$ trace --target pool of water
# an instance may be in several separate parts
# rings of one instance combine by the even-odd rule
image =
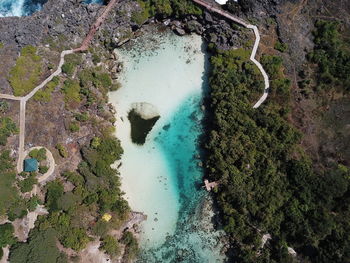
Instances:
[[[122,179],[122,188],[130,205],[133,210],[143,212],[149,217],[142,225],[140,262],[222,262],[223,258],[220,253],[222,245],[218,240],[222,233],[215,231],[211,222],[212,215],[209,197],[202,187],[202,180],[203,172],[200,165],[198,141],[202,131],[202,124],[203,112],[201,108],[203,98],[207,89],[206,67],[208,63],[202,40],[199,36],[192,36],[180,37],[169,33],[150,34],[142,36],[133,43],[132,48],[118,50],[117,53],[124,64],[121,80],[122,88],[110,94],[110,100],[117,110],[116,135],[121,141],[124,151],[121,163],[120,171]],[[160,114],[160,118],[146,138],[145,144],[141,146],[132,143],[130,136],[130,124],[127,117],[132,103],[146,102],[155,106]]]
[[[41,9],[43,5],[48,1],[46,0],[0,0],[0,17],[17,16],[23,16],[30,15],[35,12]]]

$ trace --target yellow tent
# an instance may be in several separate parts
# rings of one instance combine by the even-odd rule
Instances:
[[[107,213],[105,213],[102,217],[102,219],[106,221],[107,222],[109,222],[111,219],[112,217],[113,216]]]

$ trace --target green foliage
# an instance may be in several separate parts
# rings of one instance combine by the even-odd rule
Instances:
[[[4,46],[4,45],[1,41],[0,43],[0,48],[1,50]]]
[[[16,180],[16,175],[13,164],[13,160],[10,156],[10,151],[4,151],[0,153],[0,215],[4,215],[7,213],[12,212],[13,216],[12,218],[16,218],[19,214],[15,214],[14,208],[22,208],[21,204],[21,200],[18,194],[18,190],[14,187]]]
[[[69,124],[69,128],[70,132],[78,132],[80,130],[80,126],[78,122],[72,122]]]
[[[202,10],[191,1],[187,0],[171,0],[173,1],[167,0],[137,0],[138,3],[142,11],[137,12],[133,12],[131,17],[132,21],[140,25],[144,23],[148,18],[155,16],[161,18],[172,16],[179,17],[186,15],[202,15]]]
[[[288,122],[284,112],[285,104],[281,104],[274,95],[264,106],[253,110],[251,98],[256,91],[257,76],[255,72],[245,66],[247,57],[237,56],[236,51],[225,51],[214,55],[211,60],[212,70],[210,79],[211,93],[211,120],[206,147],[208,151],[207,170],[209,179],[220,183],[215,196],[222,215],[224,229],[232,238],[235,249],[235,258],[237,262],[292,262],[292,258],[288,255],[285,244],[292,247],[311,262],[346,262],[349,257],[349,237],[340,233],[347,233],[350,229],[350,223],[346,219],[350,213],[350,205],[343,205],[349,198],[349,170],[343,166],[336,167],[324,173],[314,171],[310,162],[299,149],[300,135]],[[290,83],[285,79],[281,68],[282,60],[274,56],[263,56],[262,61],[271,79],[272,88],[286,90]],[[257,229],[264,233],[270,233],[273,239],[261,250]],[[304,251],[312,251],[313,256],[309,258]],[[282,92],[281,96],[288,102],[288,98]]]
[[[39,231],[35,229],[30,232],[29,241],[26,243],[18,243],[11,247],[10,255],[9,259],[11,263],[34,263],[32,262],[41,263],[49,263],[53,262],[58,263],[66,263],[67,261],[66,256],[57,249],[56,242],[56,232],[51,228],[43,231]]]
[[[30,192],[33,188],[33,186],[37,183],[36,174],[34,173],[32,173],[29,177],[23,180],[18,181],[18,186],[19,186],[22,193]]]
[[[275,44],[274,48],[279,51],[281,52],[285,52],[288,48],[288,45],[285,43],[283,43],[279,41],[278,40]]]
[[[13,234],[14,234],[14,229],[13,225],[9,223],[5,223],[5,224],[0,225],[0,248],[6,247],[8,245],[13,245],[16,241],[16,240]]]
[[[88,236],[87,235],[85,230],[80,228],[71,228],[73,229],[69,229],[62,238],[61,241],[64,246],[67,247],[71,248],[78,251],[79,250],[83,249],[90,240]]]
[[[75,65],[72,63],[67,62],[63,64],[62,67],[62,71],[63,73],[69,75],[67,76],[72,76],[74,72],[75,68]]]
[[[49,170],[49,167],[45,166],[39,166],[39,173],[44,174]]]
[[[95,149],[99,148],[98,147],[101,143],[101,138],[97,137],[94,137],[91,141],[91,145],[90,143],[91,148]]]
[[[32,197],[27,201],[27,207],[29,211],[33,211],[35,210],[37,206],[41,204],[41,202],[38,196],[36,195]]]
[[[19,130],[18,129],[15,124],[10,117],[1,117],[0,120],[0,145],[6,145],[7,143],[7,138],[13,134],[18,133]]]
[[[51,95],[55,88],[59,85],[60,81],[58,77],[56,75],[45,87],[35,93],[34,98],[37,101],[46,102],[50,102],[51,100]]]
[[[80,86],[78,82],[70,79],[68,79],[64,81],[64,86],[63,84],[62,90],[65,95],[65,102],[68,104],[75,103],[79,103],[81,99],[80,96]]]
[[[102,241],[102,245],[101,248],[109,255],[113,258],[119,256],[120,252],[120,247],[117,241],[113,236],[108,235],[104,237]]]
[[[0,113],[6,113],[9,109],[9,105],[7,101],[5,100],[0,100]]]
[[[58,151],[61,157],[66,158],[68,157],[68,152],[66,148],[65,149],[64,145],[60,144],[58,144],[57,143],[56,148]]]
[[[314,36],[314,50],[308,54],[308,60],[318,65],[317,81],[320,86],[340,86],[347,90],[350,88],[350,58],[349,43],[345,41],[341,38],[338,22],[333,22],[320,20],[315,23],[316,30],[313,32]]]
[[[126,255],[129,260],[135,258],[139,251],[139,249],[137,241],[133,234],[129,231],[125,231],[127,232],[124,232],[122,238],[121,237],[121,242],[126,245]]]
[[[58,211],[59,209],[58,200],[63,196],[64,192],[63,184],[58,180],[54,180],[56,181],[52,181],[47,184],[47,190],[45,206],[49,208],[49,211]]]
[[[41,56],[36,55],[37,51],[35,47],[31,46],[27,46],[22,48],[20,57],[17,58],[16,64],[10,71],[9,81],[12,87],[15,96],[23,96],[25,95],[34,89],[40,79],[41,71]]]
[[[29,152],[29,156],[36,159],[40,162],[46,160],[47,156],[46,158],[46,150],[45,148],[42,148],[38,149],[33,149],[33,150]]]
[[[88,120],[89,118],[89,116],[87,112],[85,112],[81,114],[79,113],[75,114],[75,119],[80,122],[84,122]]]

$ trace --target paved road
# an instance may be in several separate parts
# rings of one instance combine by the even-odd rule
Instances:
[[[250,59],[258,68],[262,74],[264,79],[264,86],[265,86],[263,95],[260,98],[254,105],[253,108],[258,108],[266,99],[268,95],[269,87],[269,80],[268,76],[266,72],[260,63],[260,62],[255,59],[256,54],[260,41],[260,35],[257,27],[254,25],[249,24],[231,14],[216,7],[212,4],[207,3],[203,0],[191,0],[194,2],[204,7],[208,10],[219,14],[229,19],[230,20],[242,25],[248,29],[252,29],[255,35],[255,41],[250,58]]]

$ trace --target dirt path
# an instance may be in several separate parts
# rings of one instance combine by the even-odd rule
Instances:
[[[266,99],[268,95],[269,89],[269,80],[268,76],[266,72],[260,63],[260,62],[255,59],[256,54],[260,41],[260,35],[257,27],[254,25],[249,24],[231,14],[216,7],[212,4],[210,4],[202,0],[191,0],[194,2],[204,7],[208,10],[212,12],[216,13],[227,18],[228,19],[237,23],[249,29],[252,29],[255,35],[255,41],[250,58],[251,61],[256,65],[263,76],[265,89],[263,94],[258,101],[254,104],[253,108],[258,108]]]

